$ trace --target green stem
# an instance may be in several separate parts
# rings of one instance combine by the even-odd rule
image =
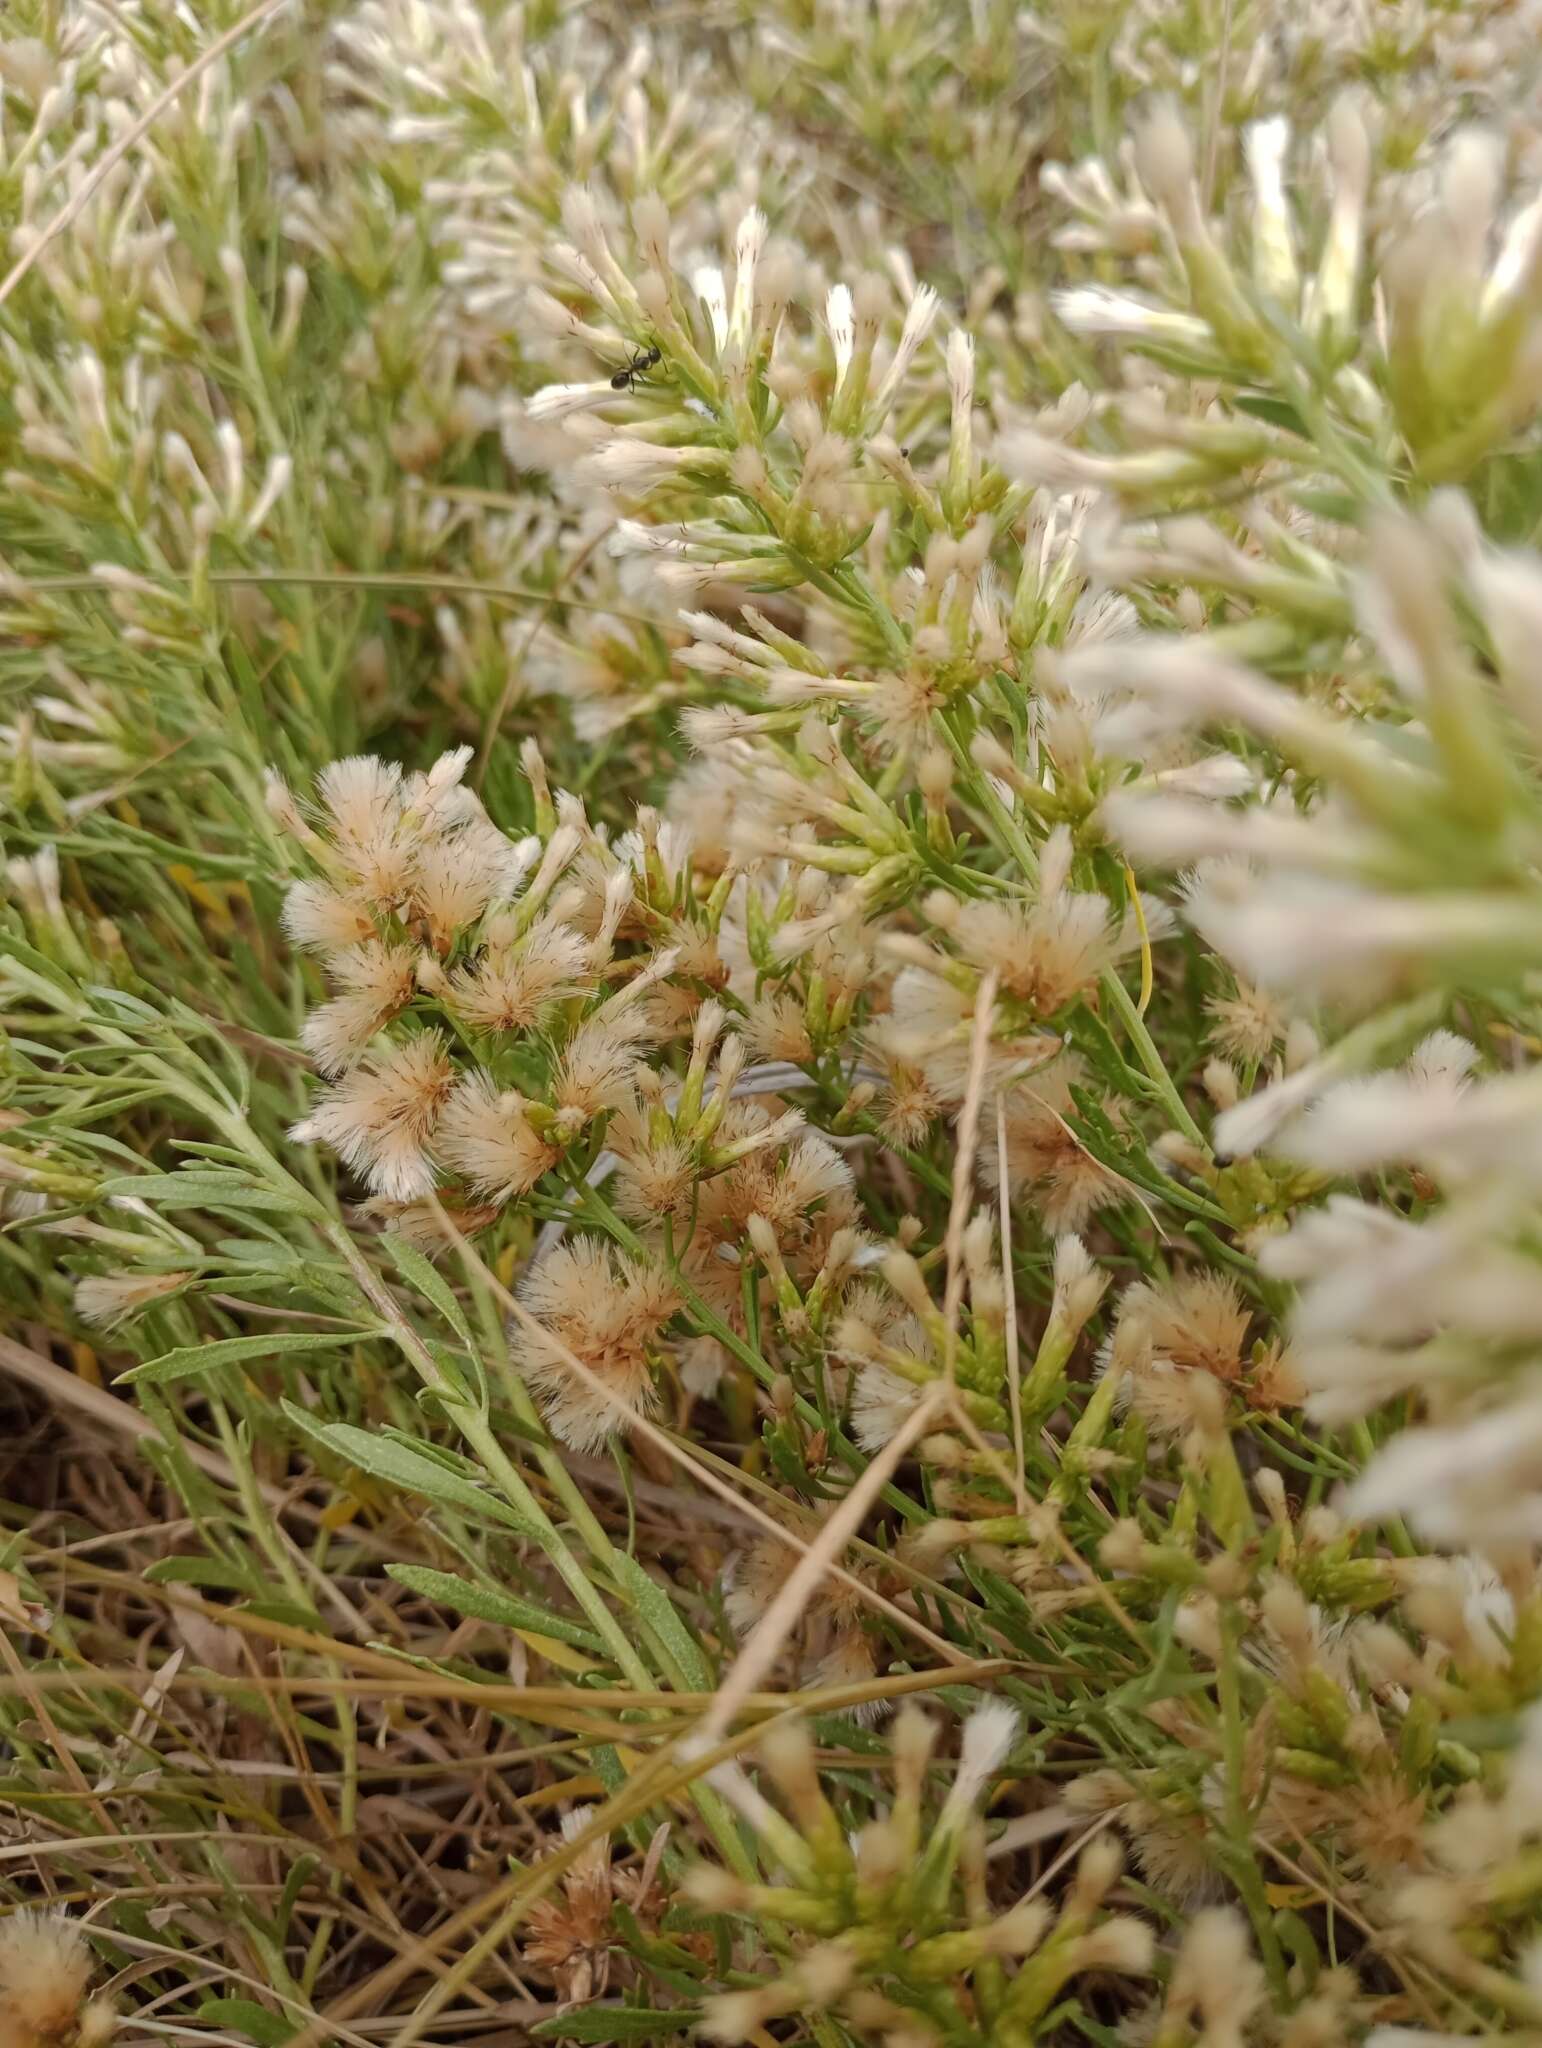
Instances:
[[[462,1402],[449,1403],[458,1428],[516,1512],[522,1518],[607,1647],[621,1673],[641,1692],[654,1689],[655,1677],[601,1597],[529,1486],[502,1448],[488,1420]],[[330,1225],[328,1232],[368,1300],[385,1316],[398,1343],[425,1382],[443,1396],[454,1394],[427,1348],[341,1225]],[[736,1824],[722,1797],[706,1785],[692,1786],[692,1797],[721,1853],[743,1878],[756,1873]],[[601,1553],[612,1556],[610,1544],[554,1452],[547,1449],[541,1460],[566,1502],[577,1501]],[[526,1403],[530,1400],[521,1380],[510,1372]],[[539,1428],[539,1420],[530,1406],[530,1420]]]
[[[760,1384],[769,1387],[778,1376],[776,1370],[759,1352],[751,1348],[696,1291],[685,1276],[677,1259],[669,1260],[670,1276],[693,1320],[751,1372]],[[598,1191],[587,1183],[575,1182],[575,1192],[592,1220],[633,1256],[651,1260],[654,1254],[605,1201]],[[843,1432],[832,1428],[813,1403],[800,1394],[795,1395],[795,1411],[810,1429],[827,1431],[830,1446],[851,1471],[861,1473],[869,1461]],[[908,1520],[925,1520],[925,1509],[891,1485],[885,1487],[881,1498]]]
[[[384,1316],[397,1343],[426,1384],[447,1400],[459,1429],[566,1584],[629,1682],[642,1691],[653,1690],[654,1676],[583,1571],[518,1470],[504,1452],[489,1422],[457,1398],[429,1351],[341,1224],[332,1224],[327,1233],[366,1298]]]
[[[1283,2004],[1287,1992],[1285,1961],[1252,1845],[1252,1827],[1245,1786],[1246,1727],[1243,1714],[1238,1667],[1243,1618],[1235,1603],[1226,1603],[1222,1615],[1222,1653],[1218,1668],[1218,1690],[1221,1713],[1225,1780],[1223,1816],[1230,1843],[1231,1872],[1252,1923],[1262,1959],[1278,2004]]]
[[[1100,988],[1122,1023],[1156,1092],[1177,1130],[1205,1153],[1210,1151],[1208,1142],[1189,1111],[1168,1072],[1135,1001],[1113,970],[1109,969],[1101,977]]]
[[[235,1480],[236,1488],[251,1535],[282,1582],[289,1597],[298,1609],[313,1611],[314,1604],[276,1532],[273,1515],[260,1495],[245,1446],[233,1427],[223,1401],[211,1401],[212,1413]]]

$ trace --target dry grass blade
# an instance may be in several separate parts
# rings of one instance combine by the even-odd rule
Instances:
[[[477,1271],[482,1280],[514,1321],[527,1330],[536,1330],[555,1349],[567,1367],[600,1403],[617,1415],[618,1426],[636,1431],[711,1493],[731,1505],[750,1522],[794,1551],[807,1555],[810,1543],[735,1489],[643,1414],[626,1407],[611,1387],[582,1360],[571,1347],[543,1327],[482,1260],[474,1245],[458,1230],[437,1199],[431,1198],[435,1216],[446,1238]],[[866,1604],[950,1662],[966,1662],[968,1656],[898,1605],[833,1560],[828,1567],[829,1574]]]
[[[998,1206],[1002,1253],[1006,1344],[1013,1453],[1013,1494],[1017,1513],[1026,1514],[1029,1503],[1026,1475],[1022,1409],[1020,1345],[1013,1257],[1009,1161],[1004,1103],[998,1096],[996,1108],[997,1167],[999,1190]]]
[[[772,1666],[833,1560],[877,1501],[891,1475],[949,1402],[946,1388],[938,1387],[926,1393],[898,1432],[871,1461],[833,1511],[749,1637],[725,1679],[692,1742],[711,1746],[722,1738],[745,1701]]]
[[[974,1197],[974,1175],[988,1055],[1000,974],[993,967],[982,979],[974,999],[966,1090],[957,1123],[951,1194],[945,1239],[946,1276],[943,1308],[947,1327],[945,1367],[950,1383],[955,1375],[959,1317],[965,1285],[963,1242]]]
[[[476,1935],[472,1945],[440,1978],[397,2035],[397,2048],[410,2048],[428,2023],[502,1941],[506,1941],[523,1916],[593,1844],[603,1842],[629,1821],[666,1802],[761,1738],[763,1729],[747,1729],[688,1759],[674,1759],[665,1751],[633,1773],[625,1789],[605,1802],[590,1819],[531,1870],[517,1873],[455,1914],[429,1938],[416,1943],[295,2034],[288,2048],[324,2048],[328,2027],[367,2013],[421,1970],[438,1968],[443,1953],[466,1935]],[[492,1921],[480,1936],[475,1930]]]

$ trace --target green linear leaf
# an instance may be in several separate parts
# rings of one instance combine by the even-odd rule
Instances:
[[[603,2047],[608,2044],[667,2039],[687,2034],[702,2018],[701,2007],[684,2007],[669,2011],[626,2006],[591,2006],[537,2022],[530,2030],[533,2039],[570,2041]]]
[[[282,2048],[298,2031],[298,2024],[246,1998],[217,1998],[204,2001],[199,2008],[199,2017],[215,2025],[238,2029],[261,2048]]]
[[[117,1375],[114,1384],[161,1384],[193,1377],[225,1365],[249,1359],[268,1358],[280,1363],[286,1355],[336,1348],[368,1340],[380,1334],[376,1328],[365,1327],[335,1332],[283,1332],[215,1341],[208,1344],[178,1348]]]
[[[472,1333],[450,1287],[425,1256],[396,1235],[387,1234],[382,1243],[405,1280],[435,1307],[468,1348],[473,1346]]]
[[[124,1196],[154,1201],[165,1207],[217,1206],[302,1214],[303,1203],[295,1197],[253,1184],[247,1177],[235,1174],[191,1170],[183,1172],[115,1176],[102,1182],[97,1194],[103,1199]]]
[[[387,1575],[417,1593],[455,1609],[459,1613],[499,1625],[540,1633],[603,1657],[608,1654],[598,1636],[541,1606],[516,1595],[475,1585],[453,1574],[407,1564],[387,1564]]]
[[[677,1665],[682,1683],[691,1690],[711,1691],[716,1682],[699,1645],[665,1591],[660,1587],[636,1561],[622,1552],[615,1553],[611,1569],[617,1583]]]
[[[346,1423],[318,1423],[290,1401],[282,1402],[283,1411],[297,1428],[352,1468],[385,1483],[499,1523],[528,1536],[533,1533],[523,1519],[504,1501],[471,1479],[448,1469],[433,1457],[398,1440]]]

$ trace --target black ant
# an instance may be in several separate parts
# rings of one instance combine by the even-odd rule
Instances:
[[[612,375],[610,380],[611,388],[618,391],[635,389],[636,380],[661,361],[662,351],[657,345],[638,349],[626,367]]]

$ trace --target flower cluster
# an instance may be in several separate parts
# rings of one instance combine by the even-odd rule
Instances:
[[[1403,6],[724,0],[710,11],[408,0],[257,10],[215,44],[187,8],[61,0],[0,39],[0,695],[0,1252],[14,1327],[0,1360],[64,1448],[1,1480],[24,1514],[0,1568],[8,1787],[49,1840],[7,1845],[0,2048],[98,2048],[113,2027],[75,1931],[32,1906],[82,1896],[150,2030],[314,2036],[374,2012],[428,2040],[494,2003],[536,2034],[866,2044],[1305,2048],[1537,2032],[1542,1652],[1542,217],[1536,0],[1406,0]],[[122,1898],[101,1895],[101,1848],[121,1833],[136,1861]],[[74,1455],[82,1416],[143,1456]]]
[[[978,1810],[1014,1746],[1018,1723],[1011,1709],[995,1703],[976,1710],[963,1729],[958,1767],[945,1801],[933,1811],[926,1793],[928,1760],[938,1731],[919,1709],[905,1708],[892,1733],[893,1802],[850,1836],[820,1782],[808,1734],[795,1724],[766,1739],[761,1757],[785,1810],[779,1810],[735,1767],[721,1772],[714,1781],[770,1851],[777,1882],[749,1885],[718,1866],[700,1866],[688,1877],[690,1896],[701,1910],[748,1924],[774,1919],[792,1929],[791,1951],[781,1974],[750,1989],[727,1991],[710,2002],[703,2024],[707,2038],[728,2043],[753,2040],[769,2021],[811,2010],[836,2010],[865,2038],[890,2041],[945,2039],[1026,2048],[1041,2020],[1083,1972],[1144,1977],[1152,1968],[1153,1944],[1148,1925],[1106,1904],[1119,1876],[1121,1857],[1107,1837],[1087,1848],[1057,1908],[1033,1896],[1002,1904],[994,1898],[986,1835]]]
[[[71,1921],[21,1909],[0,1923],[0,2041],[4,2048],[104,2048],[116,2031],[115,2011],[107,1999],[88,1995],[93,1961],[84,1939]]]
[[[576,799],[549,795],[538,754],[525,762],[538,830],[515,842],[498,829],[463,780],[469,748],[415,778],[367,756],[336,763],[319,778],[314,818],[275,780],[269,804],[314,874],[291,884],[284,923],[295,942],[320,954],[332,993],[307,1019],[303,1041],[330,1082],[291,1137],[327,1144],[371,1191],[364,1210],[432,1249],[444,1249],[447,1228],[481,1232],[543,1189],[549,1222],[522,1293],[540,1329],[521,1339],[521,1360],[557,1434],[576,1446],[598,1441],[652,1404],[656,1341],[678,1303],[672,1264],[730,1321],[742,1327],[750,1262],[828,1294],[842,1287],[857,1253],[850,1175],[837,1152],[771,1091],[802,1083],[797,1069],[747,1065],[748,1046],[710,990],[728,981],[718,945],[727,893],[718,878],[695,871],[688,834],[648,815],[614,848],[592,829]],[[618,1257],[589,1238],[563,1243],[563,1204],[596,1205],[607,1181],[630,1248]],[[572,1351],[609,1392],[610,1404],[569,1365]]]

